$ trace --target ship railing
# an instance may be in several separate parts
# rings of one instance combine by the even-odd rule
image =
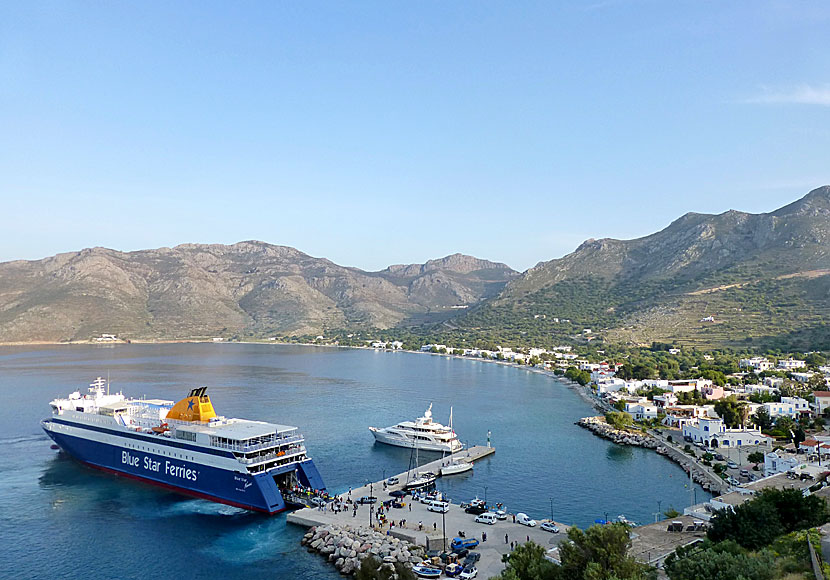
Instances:
[[[301,446],[290,452],[287,452],[281,455],[276,453],[271,453],[253,458],[237,457],[238,461],[246,465],[252,465],[266,462],[274,460],[279,460],[283,461],[290,458],[305,454],[306,450],[304,446]]]
[[[253,444],[227,443],[215,443],[211,445],[214,447],[221,448],[241,452],[250,452],[264,449],[275,448],[305,441],[302,435],[289,437],[277,438],[271,441]]]

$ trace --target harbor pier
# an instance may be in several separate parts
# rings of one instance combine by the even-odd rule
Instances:
[[[354,488],[348,493],[337,496],[343,500],[352,500],[344,510],[336,513],[329,508],[318,507],[301,509],[288,515],[287,522],[307,527],[334,524],[339,526],[370,527],[387,534],[431,550],[444,551],[459,531],[463,531],[466,538],[475,538],[481,542],[475,550],[482,556],[476,565],[479,571],[479,577],[486,578],[497,575],[503,570],[502,555],[511,552],[511,547],[524,543],[529,539],[549,549],[565,539],[569,526],[557,522],[560,533],[553,533],[541,530],[539,526],[530,527],[514,522],[512,514],[492,525],[474,522],[475,516],[467,513],[458,503],[451,503],[446,514],[429,511],[426,504],[413,500],[410,496],[403,498],[404,508],[390,508],[386,513],[386,523],[380,524],[376,517],[376,509],[382,502],[394,499],[389,492],[403,490],[407,480],[407,471],[397,475],[398,484],[384,486],[384,480]],[[419,473],[430,472],[438,474],[442,466],[453,461],[465,461],[474,463],[494,453],[496,448],[485,446],[474,446],[416,468]],[[377,504],[355,504],[361,497],[377,497]]]

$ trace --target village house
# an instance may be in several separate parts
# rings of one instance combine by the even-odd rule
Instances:
[[[817,415],[823,415],[827,409],[830,408],[830,391],[814,391],[813,394],[815,401],[811,405],[811,410]]]
[[[779,360],[777,367],[783,370],[790,371],[806,367],[806,361],[802,360],[798,360],[791,358]]]
[[[784,452],[783,450],[766,452],[764,458],[764,476],[767,477],[779,473],[785,473],[789,471],[793,471],[800,465],[804,463],[804,457],[791,453]]]
[[[700,442],[710,448],[729,447],[737,447],[749,445],[771,445],[771,439],[756,429],[727,429],[722,419],[700,418],[683,426],[682,433],[685,438],[696,443]]]
[[[740,368],[751,368],[756,374],[773,368],[773,363],[764,357],[753,357],[746,359],[741,359],[739,363]]]
[[[658,408],[646,399],[635,403],[627,403],[625,409],[630,414],[631,414],[635,421],[640,421],[646,419],[652,419],[658,417]]]

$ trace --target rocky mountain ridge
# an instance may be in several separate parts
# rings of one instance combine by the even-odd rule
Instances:
[[[641,344],[659,340],[708,347],[739,343],[819,328],[830,321],[830,277],[821,273],[830,268],[830,186],[824,186],[771,213],[753,214],[732,210],[716,215],[688,213],[655,234],[632,240],[589,239],[567,256],[538,264],[507,284],[500,295],[456,322],[463,328],[488,332],[496,326],[513,329],[513,334],[566,336],[586,327],[611,340]],[[572,328],[553,321],[564,319],[575,321]]]
[[[388,327],[404,323],[437,321],[454,313],[453,306],[474,304],[499,292],[507,281],[519,274],[505,265],[458,254],[423,264],[395,266],[377,273],[337,265],[326,259],[312,257],[294,248],[249,240],[228,246],[192,244],[126,253],[104,248],[91,248],[35,261],[17,261],[0,264],[0,341],[54,341],[89,338],[105,332],[128,338],[171,338],[209,336],[319,333],[331,328]]]

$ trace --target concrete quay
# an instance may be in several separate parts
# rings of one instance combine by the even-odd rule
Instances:
[[[387,513],[387,523],[381,526],[374,515],[379,503],[392,499],[390,492],[403,489],[407,473],[397,474],[400,483],[385,488],[382,481],[359,487],[339,496],[343,500],[349,499],[356,500],[362,497],[372,495],[378,498],[378,504],[358,505],[355,513],[353,504],[347,504],[343,511],[335,513],[329,508],[306,508],[290,513],[287,517],[288,522],[307,527],[330,524],[355,527],[360,526],[369,527],[370,519],[374,528],[390,535],[430,549],[443,550],[445,536],[448,549],[450,541],[463,530],[466,538],[476,538],[481,542],[475,550],[482,555],[478,563],[479,577],[488,578],[497,575],[503,570],[502,555],[511,551],[511,541],[514,546],[525,542],[529,539],[549,549],[565,539],[569,527],[557,522],[560,532],[555,534],[541,530],[538,525],[532,528],[513,522],[512,516],[493,525],[475,523],[475,515],[468,514],[457,504],[450,504],[449,511],[445,514],[428,511],[426,504],[411,501],[411,496],[403,498],[406,505],[402,508],[391,508]],[[419,472],[431,471],[437,474],[442,464],[452,460],[477,461],[495,452],[493,447],[477,446],[418,467]],[[468,501],[474,498],[456,498]],[[484,533],[488,539],[482,542]]]

